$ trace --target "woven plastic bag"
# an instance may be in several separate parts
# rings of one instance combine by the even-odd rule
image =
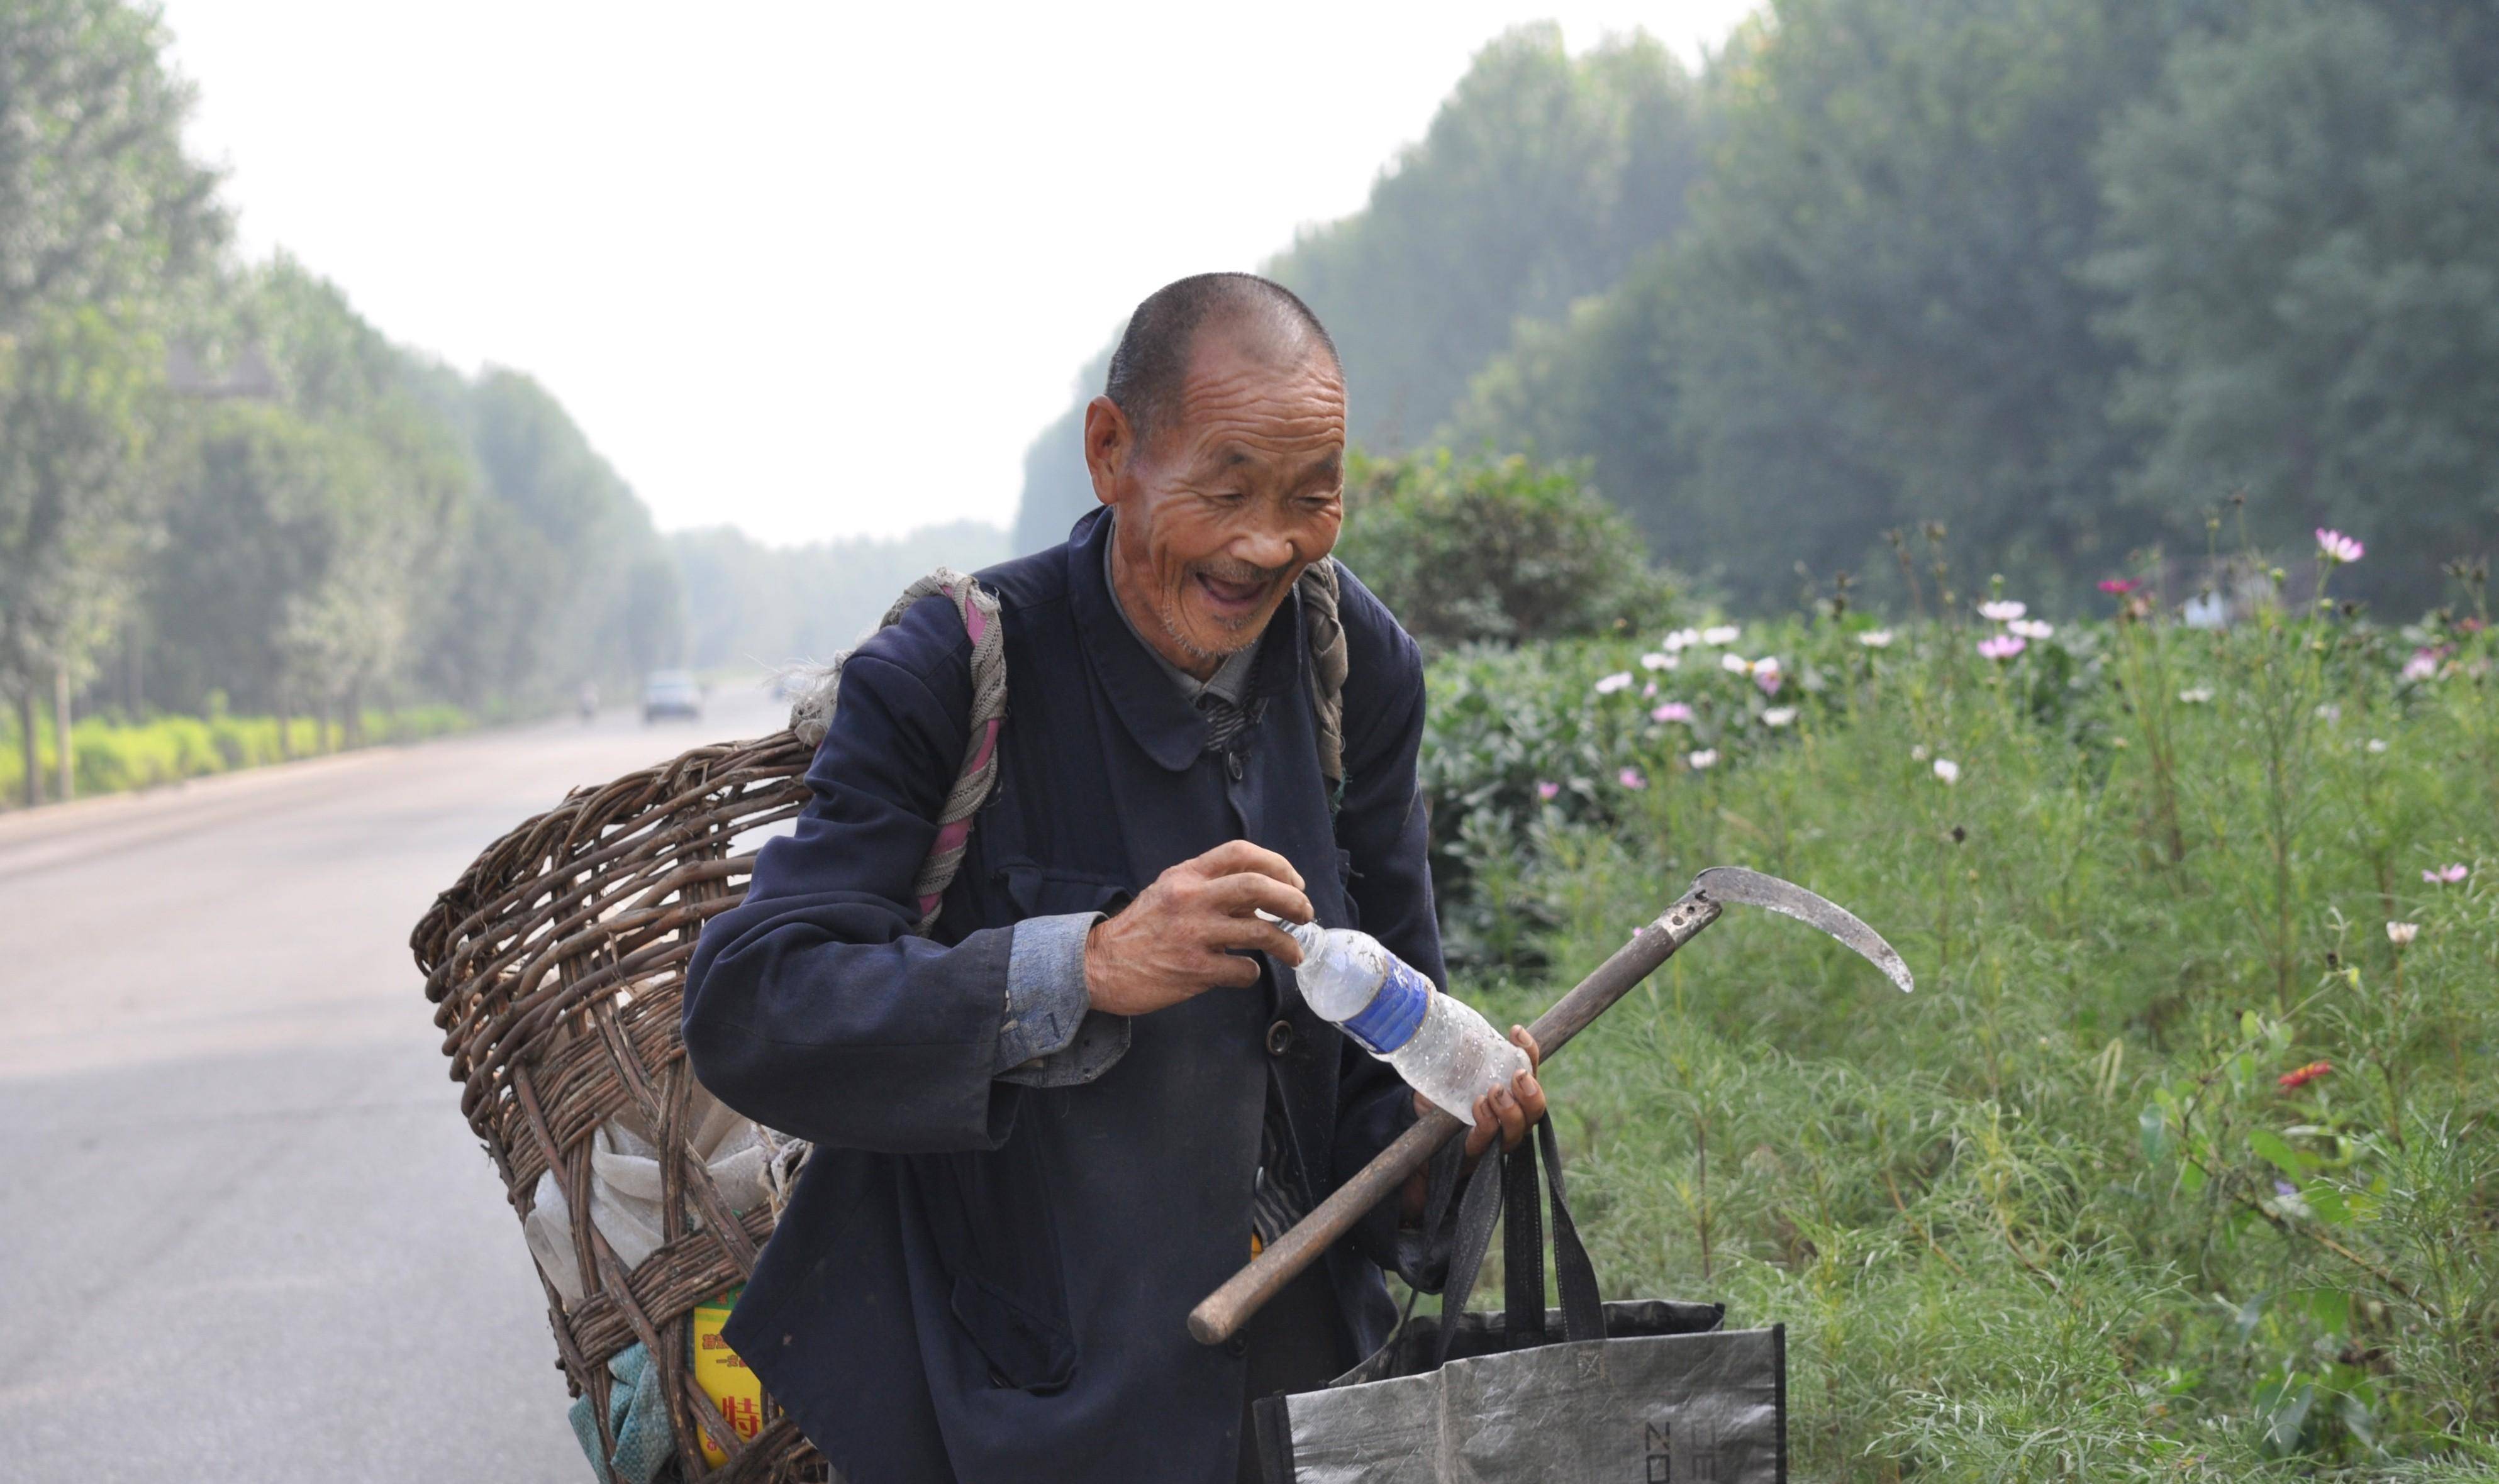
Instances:
[[[662,1244],[662,1173],[654,1131],[634,1110],[628,1110],[600,1126],[594,1133],[589,1202],[591,1221],[629,1273]],[[776,1198],[775,1162],[784,1143],[697,1087],[688,1108],[696,1130],[687,1142],[734,1215]],[[524,1235],[536,1260],[569,1307],[579,1304],[586,1293],[572,1242],[569,1204],[552,1169],[537,1180]],[[690,1206],[687,1220],[699,1228],[701,1213]]]
[[[1413,1318],[1360,1366],[1320,1390],[1258,1400],[1252,1410],[1263,1476],[1269,1484],[1576,1484],[1591,1480],[1638,1481],[1641,1484],[1784,1484],[1786,1475],[1784,1329],[1725,1332],[1723,1306],[1661,1301],[1603,1303],[1591,1264],[1569,1214],[1554,1137],[1547,1119],[1517,1151],[1479,1164],[1462,1204],[1444,1301],[1455,1319]],[[1509,1307],[1496,1314],[1462,1313],[1505,1203],[1510,1211],[1504,1249]],[[1543,1244],[1537,1209],[1540,1149],[1549,1190],[1560,1310],[1545,1308]]]

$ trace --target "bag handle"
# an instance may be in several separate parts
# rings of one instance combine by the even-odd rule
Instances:
[[[1592,1266],[1568,1207],[1557,1142],[1548,1115],[1536,1124],[1534,1140],[1501,1155],[1497,1172],[1491,1160],[1480,1161],[1466,1186],[1444,1298],[1434,1369],[1446,1362],[1459,1317],[1472,1294],[1496,1223],[1507,1206],[1510,1214],[1505,1244],[1506,1286],[1505,1343],[1513,1348],[1547,1342],[1543,1299],[1543,1245],[1536,1190],[1540,1150],[1550,1208],[1556,1280],[1562,1302],[1566,1340],[1604,1339],[1603,1302]]]

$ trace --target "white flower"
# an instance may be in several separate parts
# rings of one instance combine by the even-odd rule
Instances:
[[[1886,628],[1865,631],[1858,635],[1858,642],[1865,647],[1873,648],[1886,648],[1893,642],[1894,632]]]
[[[2016,619],[2005,625],[2008,632],[2027,639],[2041,640],[2049,638],[2054,632],[2054,627],[2046,622],[2022,619]]]
[[[2439,668],[2439,656],[2433,650],[2423,649],[2416,652],[2401,669],[2400,678],[2406,681],[2423,680],[2435,677]]]
[[[2200,704],[2208,702],[2213,698],[2214,693],[2210,687],[2197,687],[2178,692],[2178,699],[2182,702],[2190,704]]]
[[[2314,713],[2317,719],[2329,722],[2339,721],[2341,716],[2340,704],[2324,703],[2317,706]]]
[[[1688,754],[1687,761],[1690,767],[1696,770],[1704,770],[1715,764],[1719,758],[1718,752],[1713,749],[1701,749]]]
[[[1729,673],[1741,674],[1749,674],[1751,667],[1750,662],[1738,655],[1731,652],[1722,656],[1721,664],[1723,669]]]
[[[1947,785],[1956,784],[1961,774],[1961,768],[1957,762],[1944,758],[1936,758],[1932,765],[1933,775]]]
[[[1712,627],[1702,631],[1700,637],[1702,642],[1714,646],[1721,646],[1733,643],[1740,636],[1740,627],[1729,625]]]
[[[2397,947],[2405,946],[2412,943],[2419,930],[2419,924],[2412,922],[2390,921],[2385,922],[2385,930],[2390,942]]]
[[[1992,600],[1978,604],[1978,610],[1982,617],[1994,622],[2004,623],[2023,618],[2027,612],[2027,603],[2015,600]]]
[[[1651,652],[1641,656],[1639,662],[1644,669],[1653,671],[1673,669],[1679,666],[1680,661],[1677,656],[1668,653]]]
[[[1608,694],[1628,689],[1634,680],[1628,671],[1612,673],[1602,678],[1595,683],[1595,692],[1600,694]]]
[[[1762,714],[1761,719],[1764,725],[1774,728],[1786,726],[1796,719],[1797,708],[1790,706],[1767,708]]]
[[[1929,748],[1924,744],[1915,744],[1912,749],[1912,756],[1914,761],[1926,761],[1931,755]]]
[[[2365,750],[2372,754],[2383,754],[2388,750],[2388,744],[2384,739],[2376,738],[2369,738],[2365,744]]]
[[[1664,648],[1671,654],[1701,642],[1701,634],[1697,629],[1685,628],[1668,633],[1663,640]]]

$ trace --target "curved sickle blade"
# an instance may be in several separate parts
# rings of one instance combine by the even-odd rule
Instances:
[[[1829,900],[1782,879],[1739,867],[1712,867],[1704,871],[1695,879],[1695,890],[1718,902],[1757,906],[1800,919],[1827,933],[1879,968],[1903,993],[1913,991],[1913,977],[1899,953],[1878,934],[1853,915]]]

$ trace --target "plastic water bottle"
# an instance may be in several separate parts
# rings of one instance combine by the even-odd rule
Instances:
[[[1303,998],[1316,1014],[1337,1024],[1358,1044],[1392,1066],[1410,1085],[1470,1126],[1475,1100],[1530,1067],[1525,1051],[1497,1033],[1478,1012],[1449,994],[1436,992],[1426,977],[1389,952],[1375,937],[1357,930],[1278,922],[1302,948],[1303,961],[1295,973]]]

